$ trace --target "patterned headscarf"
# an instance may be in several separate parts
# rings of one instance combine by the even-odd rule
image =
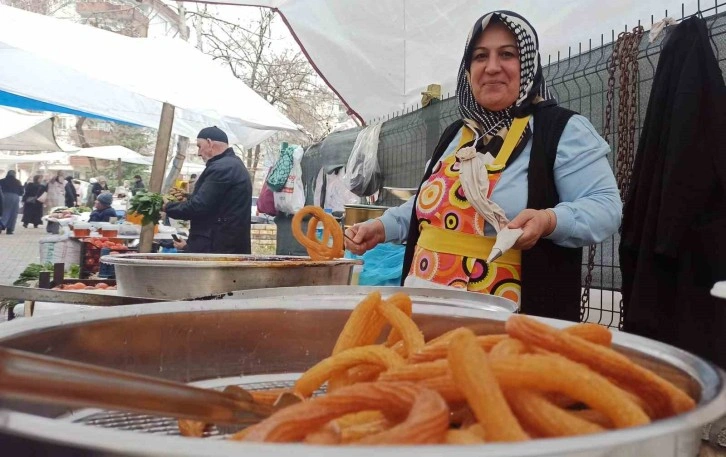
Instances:
[[[534,105],[544,100],[554,100],[547,88],[542,72],[539,51],[539,42],[536,32],[529,22],[518,14],[508,11],[493,11],[477,20],[468,37],[458,76],[456,95],[458,99],[460,113],[470,126],[475,127],[483,137],[486,151],[496,155],[515,117],[521,117],[531,114]],[[473,48],[484,30],[493,20],[500,22],[506,26],[515,37],[519,51],[520,69],[520,85],[519,96],[512,106],[500,111],[490,111],[478,104],[474,97],[470,83],[470,68]],[[532,132],[528,126],[522,138],[527,141]],[[520,141],[520,146],[527,143]]]

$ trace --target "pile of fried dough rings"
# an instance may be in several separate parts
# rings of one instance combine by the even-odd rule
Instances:
[[[579,324],[560,330],[523,315],[512,315],[506,323],[506,333],[476,336],[469,328],[460,327],[427,342],[412,318],[412,302],[406,294],[397,293],[384,300],[378,292],[372,292],[354,309],[339,336],[331,355],[302,374],[292,389],[252,392],[255,401],[273,403],[282,394],[291,391],[304,400],[283,408],[264,420],[233,435],[229,439],[253,442],[299,442],[330,445],[471,444],[521,441],[539,438],[580,435],[642,425],[691,410],[696,405],[691,397],[668,381],[612,349],[610,330],[595,324]],[[388,324],[391,329],[383,344],[376,344]],[[319,396],[312,395],[327,383],[327,393]]]
[[[292,220],[292,232],[295,239],[306,248],[308,254],[312,260],[330,260],[344,257],[344,237],[343,232],[337,220],[320,208],[316,206],[306,206],[296,212]],[[322,239],[318,240],[316,230],[319,221],[323,224],[323,228]],[[308,221],[306,235],[302,231],[302,222],[307,215],[312,215]]]

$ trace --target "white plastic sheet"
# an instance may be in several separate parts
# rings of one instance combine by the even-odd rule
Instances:
[[[585,52],[591,39],[593,48],[599,46],[602,33],[606,44],[610,42],[612,29],[616,35],[627,25],[631,30],[640,21],[648,29],[652,15],[658,21],[667,9],[669,14],[680,18],[682,1],[685,15],[696,13],[698,0],[579,0],[505,0],[483,1],[461,0],[226,0],[222,3],[268,7],[278,9],[314,65],[351,108],[366,120],[400,111],[421,102],[421,93],[431,83],[441,84],[443,94],[454,93],[458,68],[469,29],[477,18],[492,10],[508,10],[517,12],[530,20],[539,34],[544,65],[549,53],[556,62],[558,51],[564,59],[570,50],[574,56],[579,50],[580,41]]]
[[[176,107],[173,132],[193,138],[205,126],[216,125],[227,132],[231,143],[251,147],[280,130],[297,130],[296,125],[232,74],[187,43],[179,40],[130,38],[99,29],[0,5],[0,61],[4,65],[0,75],[0,90],[25,97],[147,127],[158,128],[162,103],[167,102]]]
[[[19,151],[61,151],[62,149],[56,142],[53,129],[52,113],[35,113],[24,110],[4,107],[0,107],[0,150]]]
[[[83,148],[74,153],[73,155],[78,156],[88,157],[105,160],[114,161],[120,160],[125,163],[151,166],[152,162],[152,158],[144,156],[128,148],[118,145],[113,145],[109,146],[103,146],[99,147]]]

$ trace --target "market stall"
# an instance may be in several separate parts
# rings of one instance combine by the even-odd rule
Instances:
[[[6,70],[0,74],[0,105],[67,113],[135,124],[159,129],[148,190],[160,193],[172,133],[193,138],[204,127],[215,125],[226,131],[231,143],[252,147],[280,130],[297,131],[297,126],[240,80],[189,44],[180,40],[146,39],[131,38],[92,27],[68,22],[0,5],[0,41]],[[77,49],[65,45],[66,41],[49,41],[43,36],[63,36],[67,40],[85,43],[84,53],[93,53],[94,59],[77,58]],[[142,236],[142,249],[148,252],[151,248],[151,232],[147,228]],[[179,61],[195,68],[194,72],[177,72]],[[49,75],[59,84],[48,84]],[[44,30],[44,34],[37,34],[36,30]]]

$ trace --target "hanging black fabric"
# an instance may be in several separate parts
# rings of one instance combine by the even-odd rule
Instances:
[[[719,66],[712,50],[705,21],[694,17],[684,21],[673,29],[661,52],[635,161],[630,191],[625,204],[619,253],[623,279],[623,330],[666,342],[695,353],[726,367],[726,306],[710,295],[709,291],[714,282],[726,279],[726,152],[723,137],[726,126],[726,90]]]

